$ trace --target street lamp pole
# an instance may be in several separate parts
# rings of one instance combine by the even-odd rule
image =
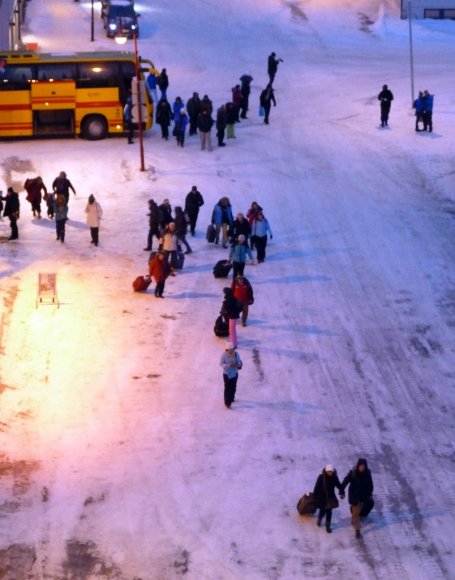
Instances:
[[[408,13],[409,29],[410,51],[410,61],[411,83],[411,92],[412,100],[411,105],[415,104],[414,103],[414,93],[415,95],[414,86],[414,64],[413,49],[412,26],[412,12],[411,1],[409,0],[408,3]]]
[[[94,35],[94,0],[91,0],[91,40],[92,42],[95,40]]]
[[[135,65],[136,85],[137,95],[138,117],[139,133],[140,155],[140,171],[145,171],[144,151],[143,136],[143,129],[142,106],[141,92],[140,75],[140,71],[139,58],[137,44],[137,30],[134,30],[134,37],[133,35],[134,43]]]

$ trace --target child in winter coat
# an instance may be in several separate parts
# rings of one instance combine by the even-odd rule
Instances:
[[[149,273],[154,279],[157,285],[155,291],[155,296],[163,299],[163,293],[165,285],[165,282],[170,273],[170,269],[167,261],[163,252],[158,252],[150,262],[149,267]]]
[[[249,310],[249,306],[253,304],[254,302],[253,290],[251,285],[247,278],[240,275],[236,277],[231,286],[234,296],[243,306],[241,318],[242,322],[242,326],[246,326],[246,322],[248,317]]]
[[[244,270],[247,256],[253,261],[253,256],[250,249],[246,243],[246,239],[244,235],[239,235],[237,240],[231,248],[230,252],[229,257],[233,264],[233,280],[235,280],[238,275],[243,275]]]

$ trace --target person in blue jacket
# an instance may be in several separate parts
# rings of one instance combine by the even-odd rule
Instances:
[[[245,236],[241,234],[234,243],[230,250],[229,258],[232,262],[233,266],[233,281],[239,276],[243,276],[244,271],[247,257],[253,260],[253,256],[251,251],[247,244]]]
[[[426,90],[423,94],[422,100],[423,106],[422,117],[423,119],[424,131],[432,132],[433,128],[432,119],[433,106],[434,96],[432,95]]]
[[[179,117],[180,110],[184,108],[184,104],[180,96],[177,96],[172,106],[173,117],[174,121],[177,121]]]
[[[178,116],[175,120],[175,124],[174,126],[173,133],[176,138],[178,146],[184,147],[185,135],[186,128],[188,123],[188,116],[184,108],[181,108],[178,114]]]
[[[270,225],[268,221],[265,217],[262,211],[259,211],[256,217],[253,221],[251,231],[252,242],[256,248],[257,252],[257,259],[258,263],[264,262],[266,254],[267,238],[267,234],[269,234],[271,240],[273,238],[273,234]]]
[[[419,123],[422,122],[423,124],[423,112],[424,108],[423,97],[423,92],[420,91],[419,94],[418,98],[414,100],[413,107],[415,110],[416,121],[415,126],[415,131],[418,132],[422,130],[419,127]]]
[[[216,231],[215,236],[215,244],[219,244],[220,230],[222,233],[222,247],[227,249],[228,231],[233,222],[233,217],[231,204],[229,198],[223,196],[214,207],[212,214],[212,218],[211,222],[215,227]]]

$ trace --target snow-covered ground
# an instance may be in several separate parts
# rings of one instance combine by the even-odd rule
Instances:
[[[415,89],[435,93],[434,133],[415,133],[411,98],[408,22],[399,20],[399,2],[372,0],[228,0],[156,0],[136,5],[141,15],[140,54],[169,70],[171,97],[209,94],[216,107],[230,99],[230,90],[246,70],[254,77],[249,119],[236,126],[237,139],[210,153],[200,150],[197,138],[188,138],[184,150],[161,140],[157,126],[145,138],[146,172],[140,172],[139,151],[122,137],[98,142],[68,139],[0,142],[1,190],[11,185],[21,190],[20,241],[0,244],[0,434],[0,578],[15,579],[232,579],[349,578],[433,579],[454,577],[455,493],[454,475],[455,347],[454,192],[455,22],[413,22]],[[214,203],[229,195],[235,212],[246,211],[254,199],[263,206],[274,233],[265,264],[246,266],[255,294],[248,327],[239,329],[239,351],[243,359],[236,402],[228,412],[223,405],[220,356],[225,344],[212,333],[226,281],[213,279],[211,269],[225,251],[204,241]],[[166,283],[165,300],[132,293],[131,281],[146,270],[147,199],[181,205],[193,184],[206,198],[184,270]],[[301,518],[294,507],[300,495],[311,489],[324,464],[332,462],[342,478],[360,455],[367,457],[374,476],[376,508],[356,541],[346,499],[334,514],[334,531],[330,536],[310,518]],[[97,15],[94,44],[90,42],[90,1],[32,0],[28,5],[25,39],[47,50],[113,49]],[[78,191],[71,199],[66,244],[56,242],[53,222],[33,219],[22,188],[25,178],[40,174],[47,185],[64,169]],[[283,60],[275,81],[277,104],[266,127],[258,116],[258,97],[267,80],[266,58],[273,49]],[[35,306],[38,272],[57,272],[61,307]],[[83,208],[93,192],[105,210],[99,248],[91,246]],[[380,129],[377,95],[386,82],[395,94],[388,131]],[[0,223],[0,235],[10,234],[6,219]]]

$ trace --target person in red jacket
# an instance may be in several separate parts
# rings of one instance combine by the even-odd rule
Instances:
[[[253,290],[251,285],[247,278],[239,275],[235,279],[232,283],[231,287],[233,292],[234,297],[243,305],[242,315],[241,313],[242,326],[246,326],[249,310],[249,306],[253,304],[254,302]]]
[[[170,273],[170,267],[167,261],[163,252],[158,252],[150,262],[149,267],[149,273],[154,279],[157,284],[155,291],[155,296],[163,299],[163,293],[165,285],[165,282]]]
[[[43,182],[42,178],[39,176],[32,179],[27,179],[24,184],[27,194],[26,198],[31,204],[33,215],[35,217],[41,218],[41,203],[43,195],[47,198],[47,189]]]

